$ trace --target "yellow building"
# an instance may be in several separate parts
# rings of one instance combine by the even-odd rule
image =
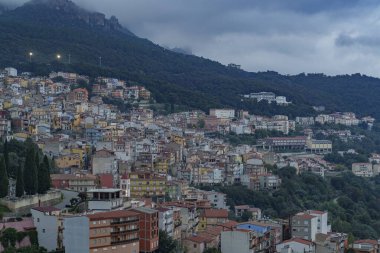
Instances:
[[[214,226],[219,224],[223,224],[227,222],[228,222],[228,211],[225,209],[205,209],[201,215],[200,218],[198,226],[198,230],[201,231],[205,230],[208,226]]]
[[[8,109],[12,107],[12,103],[10,101],[6,100],[5,102],[4,100],[3,107],[4,109]]]
[[[186,139],[180,136],[176,135],[172,135],[171,138],[172,141],[182,146],[185,146],[186,142]]]
[[[130,179],[131,185],[131,197],[147,197],[160,196],[164,196],[166,191],[166,179],[165,177],[161,177],[155,174],[148,172],[132,172],[128,174]]]
[[[79,155],[77,154],[69,154],[67,155],[62,155],[56,159],[55,158],[56,167],[60,169],[69,168],[81,168],[82,164],[82,160],[81,160]]]
[[[169,164],[167,160],[161,160],[163,161],[158,161],[154,163],[154,170],[156,173],[163,174],[167,174],[168,172]]]
[[[65,149],[63,152],[67,154],[74,154],[78,155],[81,161],[83,161],[86,155],[87,151],[86,147],[82,148],[84,149],[77,148]]]

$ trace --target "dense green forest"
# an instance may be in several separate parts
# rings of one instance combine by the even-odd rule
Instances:
[[[241,185],[227,186],[215,186],[211,187],[207,186],[201,188],[208,190],[213,189],[227,194],[227,204],[233,208],[236,205],[249,204],[262,209],[264,214],[272,218],[282,218],[286,219],[300,211],[311,209],[325,210],[329,211],[329,217],[333,230],[340,232],[351,233],[357,238],[372,238],[377,239],[380,235],[380,175],[373,179],[368,179],[357,177],[350,172],[344,173],[339,177],[335,177],[330,179],[324,179],[320,176],[309,173],[297,175],[295,168],[287,167],[274,172],[279,175],[282,180],[282,184],[279,190],[272,192],[252,191]]]
[[[100,75],[116,77],[143,84],[152,92],[158,103],[180,105],[184,108],[196,108],[206,110],[212,107],[229,107],[248,110],[253,113],[270,115],[277,114],[285,114],[292,117],[315,114],[311,105],[325,105],[329,111],[353,111],[361,115],[371,115],[380,118],[380,102],[375,95],[380,93],[380,79],[364,76],[359,74],[331,77],[320,74],[302,74],[294,76],[287,76],[272,72],[251,73],[227,67],[219,63],[200,57],[172,52],[145,39],[139,38],[126,30],[109,30],[85,24],[76,17],[83,14],[83,10],[58,8],[38,2],[0,14],[0,67],[13,66],[23,71],[31,71],[36,74],[46,74],[54,70],[72,71],[94,77]],[[240,95],[259,91],[270,91],[287,97],[294,104],[286,107],[243,99]],[[33,51],[32,62],[29,62],[28,51]],[[54,60],[57,53],[63,55],[60,61]],[[99,57],[102,57],[102,67],[99,66]],[[68,60],[70,54],[70,65]]]

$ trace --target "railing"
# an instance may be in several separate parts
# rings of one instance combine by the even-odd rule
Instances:
[[[134,242],[138,242],[139,240],[139,238],[133,238],[133,239],[118,241],[111,241],[111,245],[127,244]]]
[[[121,221],[115,221],[111,222],[111,225],[123,224],[127,224],[132,222],[136,222],[140,220],[138,218],[136,219],[127,220]]]
[[[137,229],[131,229],[116,231],[111,232],[112,235],[118,234],[122,234],[127,233],[139,231],[139,228],[135,228]]]

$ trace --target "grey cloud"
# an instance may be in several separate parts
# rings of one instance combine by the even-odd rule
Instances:
[[[379,47],[380,43],[380,38],[378,35],[374,35],[370,36],[371,35],[352,36],[344,34],[342,34],[337,37],[335,42],[337,46],[344,47],[346,47],[356,45],[371,47]]]
[[[256,71],[274,70],[284,73],[295,74],[301,72],[324,72],[328,74],[361,73],[378,75],[380,50],[375,47],[380,41],[380,36],[376,35],[380,27],[378,14],[380,10],[380,3],[376,0],[232,0],[93,0],[73,0],[84,8],[105,13],[109,16],[116,15],[122,24],[140,37],[145,37],[159,44],[171,48],[191,48],[194,54],[217,60],[224,64],[232,62],[240,64],[247,70]],[[0,0],[1,3],[8,0]]]

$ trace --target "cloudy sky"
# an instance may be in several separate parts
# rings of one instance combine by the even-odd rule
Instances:
[[[225,64],[232,63],[241,64],[244,69],[250,71],[261,71],[272,70],[287,74],[294,74],[302,72],[323,72],[329,74],[362,73],[380,77],[380,4],[378,0],[105,0],[73,0],[78,4],[88,9],[103,12],[109,15],[116,15],[121,23],[137,35],[151,40],[163,46],[189,48],[196,55],[213,59]],[[18,0],[7,0],[13,3]]]

